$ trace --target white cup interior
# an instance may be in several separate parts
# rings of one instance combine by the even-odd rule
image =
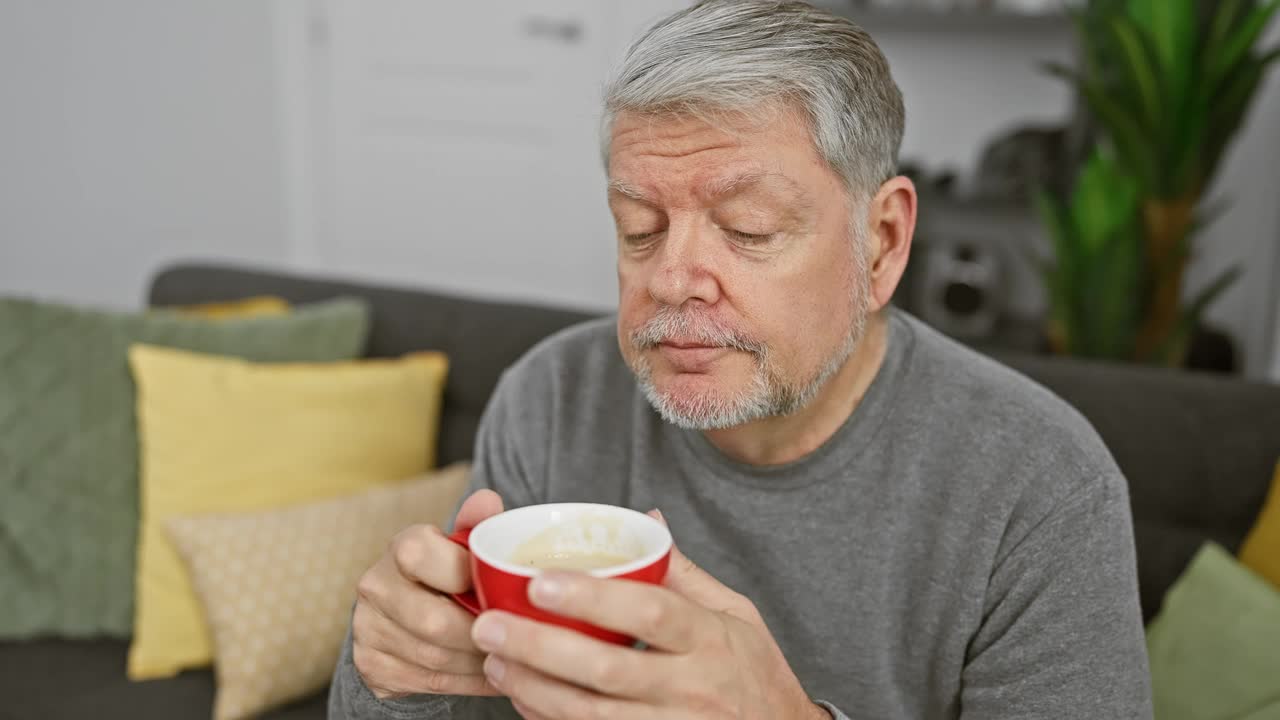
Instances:
[[[472,530],[469,540],[470,549],[481,560],[508,573],[527,576],[538,575],[540,569],[514,563],[509,560],[520,547],[536,537],[541,541],[548,541],[560,552],[606,553],[634,559],[626,563],[588,571],[592,575],[603,577],[622,575],[650,565],[669,551],[673,540],[664,524],[643,513],[616,506],[586,503],[559,503],[529,506],[510,510],[482,521]]]

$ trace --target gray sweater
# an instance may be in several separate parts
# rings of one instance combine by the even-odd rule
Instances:
[[[719,453],[701,434],[667,425],[651,410],[617,351],[613,321],[597,321],[564,331],[539,345],[504,375],[483,420],[477,441],[473,488],[493,487],[510,507],[542,502],[587,501],[663,511],[678,545],[694,562],[755,603],[806,691],[841,719],[951,718],[994,720],[1150,718],[1152,711],[1126,482],[1093,428],[1067,404],[1022,376],[951,341],[904,313],[892,310],[884,365],[854,413],[821,448],[792,464],[763,468],[740,464]],[[369,720],[384,718],[517,718],[507,700],[423,696],[381,703],[372,696],[351,664],[349,640],[331,691],[330,717]]]

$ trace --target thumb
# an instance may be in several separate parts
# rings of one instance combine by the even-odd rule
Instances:
[[[467,498],[458,511],[454,524],[454,531],[467,530],[473,527],[489,517],[503,512],[504,508],[502,499],[494,490],[484,489],[477,491]]]
[[[670,553],[669,567],[664,583],[666,587],[699,605],[715,611],[730,611],[740,603],[742,596],[721,583],[711,575],[700,568],[673,544]],[[652,510],[648,514],[666,525],[665,519],[658,510]]]

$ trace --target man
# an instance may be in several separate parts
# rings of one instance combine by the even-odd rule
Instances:
[[[571,631],[493,611],[474,619],[445,596],[469,586],[465,553],[431,526],[406,529],[360,583],[350,642],[334,678],[332,718],[619,718],[966,718],[1149,718],[1151,711],[1126,484],[1097,435],[1077,413],[1033,383],[957,345],[887,305],[908,259],[916,212],[916,191],[894,171],[904,120],[901,96],[877,47],[857,26],[801,3],[710,1],[678,13],[654,27],[633,46],[606,95],[608,198],[618,228],[618,319],[578,326],[545,341],[503,375],[476,440],[473,491],[454,521],[465,528],[508,507],[555,501],[593,501],[661,511],[678,545],[664,588],[568,573],[545,573],[530,585],[534,604],[643,639],[646,650],[607,645]]]

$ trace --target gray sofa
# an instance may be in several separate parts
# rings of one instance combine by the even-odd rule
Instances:
[[[1144,615],[1150,619],[1158,609],[1162,596],[1203,541],[1211,539],[1236,550],[1259,512],[1280,447],[1280,387],[1221,377],[1026,356],[999,356],[1002,361],[1042,383],[1081,410],[1098,429],[1130,481]],[[501,371],[538,340],[589,315],[550,308],[465,299],[417,290],[384,287],[194,263],[165,270],[156,277],[149,293],[153,305],[185,304],[272,293],[299,304],[339,295],[359,295],[372,302],[374,322],[367,355],[392,357],[415,349],[443,349],[451,358],[440,444],[441,463],[468,458],[479,417]],[[67,641],[52,639],[21,643],[0,643],[0,718],[51,720],[93,718],[102,720],[208,718],[215,689],[211,672],[189,672],[170,680],[131,684],[124,676],[127,642],[121,640]],[[320,695],[267,716],[277,720],[323,719],[324,697]]]

